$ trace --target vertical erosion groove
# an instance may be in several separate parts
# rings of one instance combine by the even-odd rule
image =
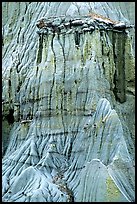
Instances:
[[[115,86],[113,90],[116,100],[117,100],[122,103],[126,101],[126,96],[125,91],[126,93],[125,86],[125,42],[126,34],[124,32],[116,33],[114,31],[113,35],[113,39],[114,53],[114,60],[116,69],[114,75],[114,86]]]
[[[65,33],[63,34],[58,34],[58,41],[61,47],[63,56],[63,79],[62,83],[63,82],[62,86],[62,90],[61,97],[62,95],[61,102],[61,112],[62,122],[64,131],[65,133],[65,129],[64,114],[65,108],[66,96],[65,91],[66,75],[66,64],[65,49]],[[61,40],[62,37],[62,42]]]
[[[53,33],[51,41],[51,47],[53,54],[53,64],[54,68],[53,73],[53,78],[51,84],[50,92],[49,103],[49,110],[50,112],[49,117],[51,117],[52,113],[52,101],[53,95],[52,94],[54,93],[52,93],[55,82],[56,67],[56,54],[54,50],[54,45],[53,47],[54,41],[55,33]]]
[[[39,43],[38,47],[37,60],[37,64],[40,64],[42,60],[42,56],[43,44],[43,34],[40,34],[39,37]]]
[[[75,45],[78,49],[80,45],[80,33],[77,31],[75,31],[74,36],[75,41]]]

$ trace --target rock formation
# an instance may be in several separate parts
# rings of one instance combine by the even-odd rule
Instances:
[[[109,3],[101,2],[90,2],[91,4],[80,2],[4,2],[2,14],[3,20],[3,66],[2,73],[3,83],[2,104],[3,116],[2,120],[3,124],[3,163],[2,188],[3,202],[127,202],[133,202],[135,198],[134,169],[134,129],[135,125],[134,116],[135,81],[134,52],[134,16],[125,13],[121,14],[121,8],[126,8],[126,2]],[[131,1],[129,8],[135,7]],[[114,8],[115,13],[111,14]]]

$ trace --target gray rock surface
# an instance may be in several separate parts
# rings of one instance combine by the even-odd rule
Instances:
[[[134,41],[134,25],[135,21],[134,10],[135,4],[130,2],[28,2],[2,2],[3,38],[2,63],[3,91],[2,95],[3,123],[3,202],[87,202],[133,202],[135,198],[134,169],[134,155],[135,121],[134,117],[135,91]]]

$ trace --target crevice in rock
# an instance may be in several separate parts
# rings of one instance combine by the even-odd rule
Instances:
[[[77,31],[75,31],[74,35],[75,41],[75,45],[77,48],[77,50],[80,46],[80,33]]]
[[[6,116],[5,117],[7,120],[9,124],[13,124],[14,122],[14,114],[13,116],[14,112],[14,109],[9,109],[9,114]]]
[[[39,37],[39,45],[38,49],[37,60],[36,59],[37,64],[40,64],[42,60],[42,56],[43,44],[43,34],[40,34]]]
[[[63,173],[59,172],[54,178],[53,176],[53,183],[55,183],[58,187],[58,188],[61,192],[66,194],[67,196],[67,202],[74,202],[74,198],[73,191],[68,187],[67,183],[63,177],[64,177]]]
[[[113,44],[114,60],[116,69],[114,75],[113,81],[114,85],[113,92],[117,101],[120,101],[118,102],[122,103],[126,101],[126,90],[125,81],[125,39],[126,37],[124,31],[120,33],[113,33]]]

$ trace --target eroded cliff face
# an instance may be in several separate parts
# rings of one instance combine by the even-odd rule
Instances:
[[[121,22],[122,14],[117,16],[117,11],[112,23],[109,18],[103,19],[95,15],[95,5],[100,12],[99,4],[94,4],[94,18],[88,15],[92,4],[78,4],[70,2],[28,3],[30,2],[14,3],[3,3],[3,84],[3,149],[4,153],[3,164],[3,201],[24,202],[61,202],[84,201],[97,202],[99,201],[110,202],[134,201],[134,93],[134,83],[135,79],[134,70],[134,59],[131,40],[129,32],[134,28],[130,25],[130,19],[125,18],[126,22]],[[108,4],[104,4],[104,10]],[[112,13],[108,11],[108,16]]]

